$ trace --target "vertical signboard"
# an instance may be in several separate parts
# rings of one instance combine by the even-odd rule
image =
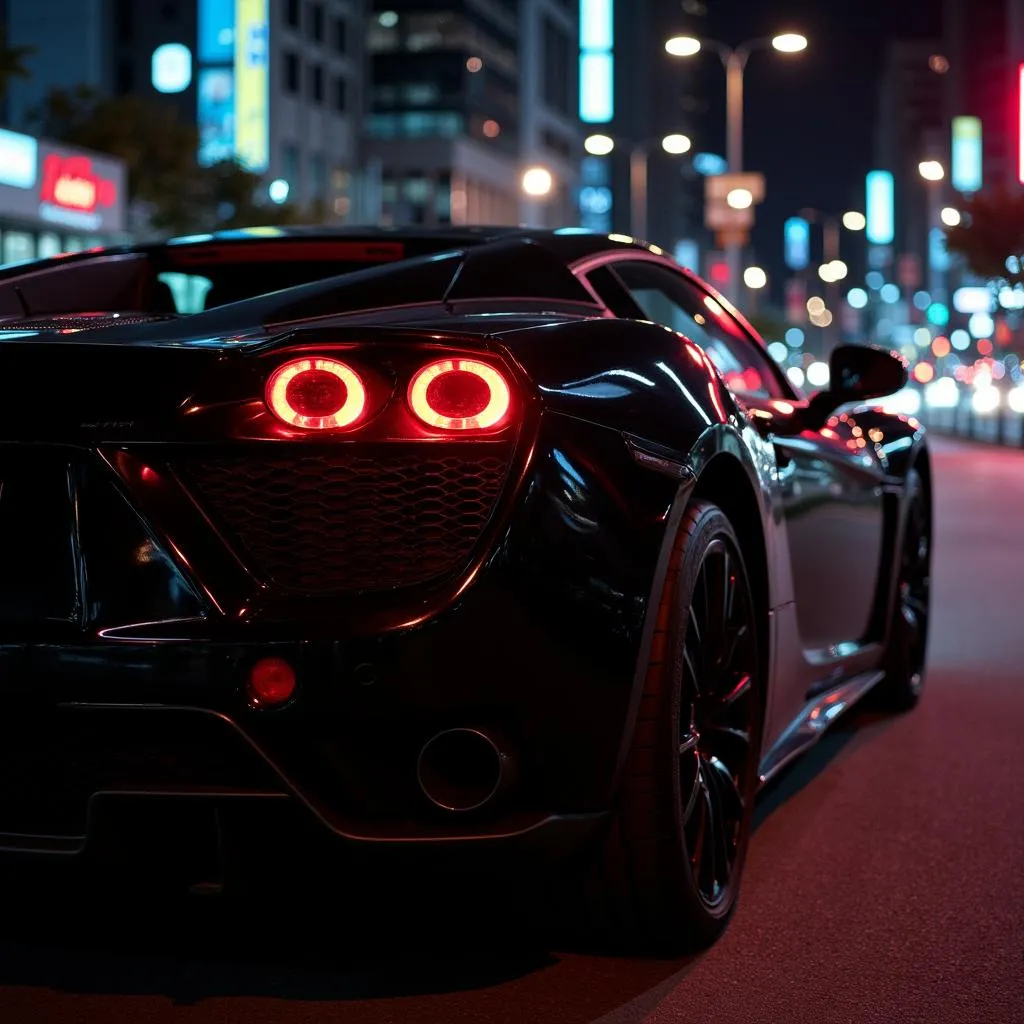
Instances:
[[[249,170],[257,173],[265,171],[269,163],[269,119],[268,12],[269,0],[236,0],[236,18],[234,39],[235,105],[235,153],[240,162]]]
[[[580,120],[586,123],[606,123],[612,121],[614,114],[614,64],[613,51],[614,29],[614,0],[580,0],[579,114]]]
[[[874,245],[889,245],[893,241],[895,232],[894,199],[894,180],[891,172],[882,170],[873,170],[866,175],[866,234],[868,241]]]
[[[951,180],[954,189],[962,193],[972,193],[981,190],[983,178],[983,168],[982,123],[979,118],[971,116],[959,116],[952,119]]]
[[[798,217],[791,217],[786,220],[784,227],[784,253],[786,265],[792,270],[802,270],[808,266],[810,255],[810,225],[806,219]]]

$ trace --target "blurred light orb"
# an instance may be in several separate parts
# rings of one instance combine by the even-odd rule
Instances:
[[[883,274],[879,271],[873,270],[867,273],[865,277],[865,283],[873,290],[878,290],[882,288],[885,283]]]
[[[798,348],[802,346],[805,339],[804,331],[797,327],[790,327],[785,334],[785,340],[788,345],[793,348]]]
[[[607,135],[601,134],[595,134],[587,137],[584,142],[584,148],[587,153],[596,156],[605,156],[609,154],[614,150],[615,144],[613,138]]]
[[[692,146],[692,140],[687,136],[680,133],[673,133],[665,136],[662,141],[662,148],[668,153],[674,155],[680,155],[689,151]]]
[[[863,230],[866,226],[866,216],[858,211],[848,211],[843,214],[842,220],[843,226],[852,231],[858,231]]]
[[[729,192],[726,197],[726,201],[729,206],[734,209],[740,210],[749,208],[753,202],[753,195],[750,190],[743,188],[735,188]]]
[[[522,177],[522,189],[528,195],[534,197],[544,197],[551,193],[553,186],[553,178],[549,170],[542,167],[531,167],[525,171]]]
[[[382,11],[378,16],[378,23],[383,27],[388,28],[392,28],[396,26],[399,20],[397,12],[388,10],[390,11]]]
[[[750,266],[745,269],[743,275],[744,282],[748,288],[757,290],[765,287],[767,283],[767,274],[761,267],[755,266]]]
[[[665,45],[665,49],[671,56],[684,57],[693,56],[699,52],[701,48],[701,42],[697,38],[689,36],[675,36],[666,41]]]
[[[768,345],[768,351],[772,358],[778,363],[784,363],[788,357],[789,351],[787,347],[783,342],[775,341]]]
[[[805,375],[803,371],[800,367],[794,366],[786,369],[786,375],[794,386],[800,388],[804,385],[805,379]],[[1021,392],[1024,393],[1024,388]]]
[[[813,296],[806,301],[806,309],[811,316],[818,315],[826,309],[825,301],[821,297]]]
[[[944,74],[948,72],[950,66],[949,61],[944,55],[938,54],[934,54],[929,57],[928,66],[935,73],[940,74]]]
[[[797,33],[790,32],[778,34],[772,38],[772,45],[776,50],[786,53],[791,53],[800,52],[807,48],[808,42],[804,35]]]
[[[1011,410],[1017,413],[1024,414],[1024,386],[1019,385],[1009,391],[1007,395],[1007,403]]]
[[[900,293],[898,286],[892,283],[885,283],[880,289],[880,297],[884,303],[893,303],[899,301]]]
[[[969,334],[966,330],[958,328],[952,331],[949,337],[952,347],[959,351],[963,351],[970,347],[971,339]]]
[[[500,134],[501,130],[499,123],[495,120],[489,119],[484,121],[482,128],[483,134],[488,138],[495,138]]]
[[[866,307],[868,303],[868,294],[863,288],[855,287],[850,290],[847,295],[847,301],[850,306],[855,309],[862,309]]]
[[[941,208],[940,215],[940,219],[943,224],[948,227],[955,227],[961,223],[961,216],[960,211],[953,207],[948,207]]]
[[[829,367],[827,363],[820,361],[814,361],[807,367],[806,376],[806,380],[808,384],[814,387],[824,387],[828,384],[830,377]]]
[[[984,338],[990,336],[994,330],[994,320],[988,313],[973,313],[968,321],[968,331],[975,338]]]
[[[470,56],[466,62],[466,69],[471,73],[476,73],[482,70],[483,66],[483,62],[481,58],[477,56]]]
[[[286,202],[290,191],[290,185],[286,180],[278,178],[272,181],[268,187],[268,192],[270,200],[277,204],[282,204]]]
[[[188,47],[180,43],[166,43],[159,46],[153,51],[151,59],[151,83],[156,91],[166,94],[180,93],[189,87],[192,80],[192,54]]]
[[[918,165],[919,174],[926,180],[935,182],[940,181],[945,177],[945,171],[943,166],[938,160],[923,160]]]

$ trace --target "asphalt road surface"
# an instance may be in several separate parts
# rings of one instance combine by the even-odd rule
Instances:
[[[159,910],[127,891],[106,911],[29,887],[0,905],[0,1023],[117,1021],[129,1024],[176,1022],[374,1022],[629,1024],[639,1021],[694,1024],[896,1022],[1016,1024],[1024,1020],[1024,453],[937,440],[937,552],[930,668],[926,696],[915,713],[886,718],[865,709],[853,715],[763,796],[738,914],[723,941],[696,960],[635,961],[503,947],[501,922],[483,906],[465,926],[467,942],[439,941],[456,923],[439,911],[388,912],[377,937],[366,937],[341,907],[312,905],[239,923],[208,899]]]

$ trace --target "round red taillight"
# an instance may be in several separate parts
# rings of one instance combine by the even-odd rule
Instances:
[[[251,703],[257,707],[278,706],[290,700],[296,690],[296,675],[291,666],[283,658],[269,657],[260,660],[253,665],[249,677],[248,690]]]
[[[316,430],[347,427],[359,420],[366,408],[366,389],[359,375],[345,364],[329,358],[303,358],[286,363],[276,369],[268,380],[266,388],[266,402],[273,413],[287,425]]]
[[[415,374],[409,386],[408,401],[413,413],[428,426],[451,430],[484,429],[498,425],[508,414],[511,403],[510,389],[503,375],[491,365],[474,360],[458,358],[439,360],[424,367]]]

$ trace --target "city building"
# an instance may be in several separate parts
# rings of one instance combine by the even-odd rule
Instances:
[[[51,87],[89,86],[107,95],[138,95],[178,106],[183,116],[196,123],[201,134],[199,160],[208,163],[234,157],[262,176],[276,201],[294,200],[303,205],[319,204],[328,214],[349,215],[359,191],[358,156],[359,115],[362,108],[364,0],[45,0],[2,0],[8,44],[32,46],[31,78],[10,83],[6,115],[11,128],[23,128],[31,111]]]
[[[956,117],[969,116],[978,118],[981,123],[982,160],[982,188],[996,187],[1015,192],[1022,187],[1021,109],[1024,91],[1020,69],[1024,61],[1024,0],[943,0],[943,43],[937,53],[946,69],[943,75],[946,87],[945,108],[947,125]]]
[[[933,160],[948,164],[947,123],[944,106],[946,63],[941,59],[941,41],[937,39],[892,42],[888,48],[878,91],[874,165],[891,173],[893,177],[893,236],[880,271],[891,265],[890,277],[902,288],[912,292],[924,287],[929,249],[929,229],[938,214],[934,209],[935,184],[921,177],[919,167],[922,161]]]
[[[0,265],[118,242],[126,239],[126,172],[123,162],[114,158],[0,128]]]
[[[558,225],[577,221],[575,207],[582,142],[576,112],[576,7],[566,0],[450,0],[435,4],[418,0],[374,0],[368,30],[368,99],[362,151],[367,172],[379,174],[379,213],[383,222],[425,224],[464,223]]]

